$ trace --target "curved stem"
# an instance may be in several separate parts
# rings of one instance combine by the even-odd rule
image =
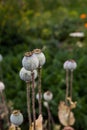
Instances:
[[[31,75],[32,73],[32,104],[33,116],[34,126],[34,130],[36,130],[36,119],[35,106],[35,96],[34,83],[34,73],[32,71]]]
[[[42,110],[41,99],[42,94],[41,89],[41,67],[39,67],[38,70],[38,87],[39,99],[38,101],[39,105],[39,115],[42,114]]]
[[[29,126],[31,126],[31,121],[32,123],[31,119],[31,115],[30,106],[30,82],[26,82],[27,86],[27,106],[28,116],[29,122]]]

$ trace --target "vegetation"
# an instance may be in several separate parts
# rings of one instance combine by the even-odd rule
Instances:
[[[75,114],[76,122],[74,128],[77,130],[81,129],[86,130],[87,126],[87,90],[86,86],[87,82],[87,66],[86,68],[87,62],[87,49],[86,51],[87,43],[87,25],[86,27],[87,19],[87,8],[86,10],[87,1],[85,0],[84,1],[80,0],[75,1],[75,5],[73,0],[70,1],[66,0],[64,1],[52,0],[49,2],[41,0],[34,0],[30,1],[26,0],[17,0],[13,1],[9,0],[2,0],[0,3],[0,52],[3,56],[3,60],[0,66],[2,70],[0,76],[1,79],[4,83],[6,87],[5,91],[6,97],[8,104],[12,103],[13,109],[20,109],[24,116],[24,120],[23,129],[25,129],[27,125],[28,121],[27,116],[26,91],[26,86],[25,82],[21,81],[19,76],[19,72],[22,66],[21,62],[24,54],[26,51],[30,51],[36,48],[42,49],[46,57],[46,63],[43,68],[42,73],[42,89],[43,93],[49,89],[53,94],[53,99],[50,103],[50,108],[54,119],[57,124],[59,124],[58,115],[57,113],[58,109],[58,105],[60,101],[65,99],[65,71],[63,68],[63,63],[68,59],[74,59],[77,63],[77,68],[74,72],[73,91],[73,100],[77,102],[77,107],[74,112]],[[73,37],[69,37],[69,33],[79,31],[84,32],[85,37],[81,38]],[[46,116],[46,110],[43,105],[43,111],[44,119]],[[81,14],[85,14],[85,18],[80,17]],[[36,109],[38,107],[36,101]],[[36,91],[37,94],[37,88]],[[38,108],[37,111],[38,114]]]

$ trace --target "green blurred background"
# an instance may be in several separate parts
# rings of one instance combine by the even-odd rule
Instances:
[[[73,127],[77,130],[86,130],[87,128],[87,70],[87,0],[30,0],[0,0],[0,53],[3,57],[3,61],[0,64],[1,69],[0,74],[0,78],[4,83],[6,87],[5,92],[7,104],[12,104],[13,109],[20,109],[24,116],[24,122],[22,126],[22,130],[27,129],[28,125],[27,113],[26,94],[26,86],[25,82],[21,80],[19,76],[19,72],[22,66],[22,59],[26,51],[31,51],[36,48],[42,49],[46,57],[46,62],[43,67],[42,74],[42,92],[49,90],[53,93],[53,99],[50,103],[50,107],[53,117],[55,120],[56,124],[59,124],[58,113],[57,115],[58,109],[58,105],[60,100],[64,100],[65,96],[65,87],[66,89],[65,80],[65,71],[63,68],[63,63],[68,59],[74,59],[77,63],[77,68],[74,72],[73,91],[73,100],[77,102],[77,106],[75,110],[74,110],[76,121]],[[83,32],[85,36],[83,38],[77,37],[70,37],[69,34],[73,32]],[[47,112],[43,105],[43,114],[46,118]],[[37,100],[36,102],[36,108],[38,113]],[[80,17],[84,15],[86,17]]]

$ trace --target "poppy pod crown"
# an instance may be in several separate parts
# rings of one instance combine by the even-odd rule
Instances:
[[[32,52],[36,54],[38,54],[42,52],[41,49],[34,49]]]

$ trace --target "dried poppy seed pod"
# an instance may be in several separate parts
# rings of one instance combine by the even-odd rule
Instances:
[[[43,102],[44,107],[48,108],[48,102],[46,101]]]
[[[41,50],[39,49],[34,49],[33,52],[37,57],[39,61],[39,66],[43,66],[44,65],[46,60],[45,56]]]
[[[53,96],[52,92],[48,91],[43,94],[45,95],[43,95],[45,100],[48,101],[52,100]]]
[[[38,57],[37,59],[36,55],[31,52],[26,52],[25,55],[22,60],[22,64],[25,69],[29,71],[32,71],[38,68],[39,64]]]
[[[19,73],[20,78],[25,81],[31,81],[31,71],[27,71],[24,67],[22,67]]]
[[[68,70],[69,68],[69,60],[68,60],[64,62],[63,67],[64,69]]]
[[[73,60],[69,60],[69,64],[68,65],[70,70],[73,71],[75,68],[76,70],[77,65],[75,61]]]
[[[18,126],[22,124],[23,122],[23,117],[22,113],[18,110],[14,110],[10,117],[10,119],[11,123],[15,125],[16,126]]]
[[[4,83],[0,81],[0,92],[2,92],[5,88],[5,87]]]
[[[74,71],[72,70],[76,69],[77,65],[75,61],[73,60],[67,60],[66,62],[65,60],[64,66],[63,64],[64,69]]]
[[[20,78],[25,81],[27,82],[28,81],[32,81],[31,71],[26,70],[24,67],[22,67],[19,73]],[[34,74],[34,79],[38,78],[37,77],[37,70],[33,70]]]
[[[39,100],[39,93],[36,94],[36,99]],[[42,94],[41,97],[42,99]]]

